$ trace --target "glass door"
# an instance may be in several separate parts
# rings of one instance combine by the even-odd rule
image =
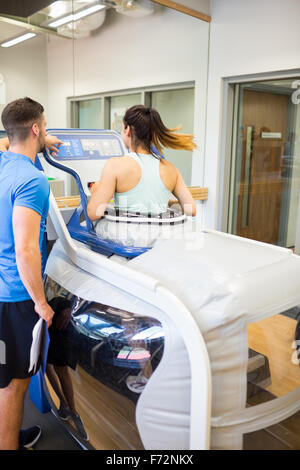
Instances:
[[[229,232],[244,237],[264,242],[287,247],[295,247],[300,187],[300,155],[299,151],[300,121],[300,116],[295,87],[295,79],[284,79],[235,85],[235,104],[231,172],[231,188],[229,214]]]

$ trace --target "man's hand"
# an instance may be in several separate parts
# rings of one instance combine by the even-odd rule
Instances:
[[[52,155],[54,156],[58,153],[58,149],[60,146],[61,145],[64,143],[55,136],[51,135],[47,135],[45,138],[45,144],[48,149],[52,151]]]
[[[47,322],[47,326],[48,328],[50,327],[52,323],[52,319],[54,315],[54,312],[50,306],[46,301],[45,303],[41,304],[35,304],[35,310],[38,314],[41,317]]]

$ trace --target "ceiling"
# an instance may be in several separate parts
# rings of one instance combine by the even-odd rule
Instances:
[[[172,7],[171,4],[182,5],[183,8],[188,7],[194,7],[197,3],[199,7],[208,8],[209,0],[178,0],[174,2],[158,0],[72,0],[32,0],[28,1],[22,0],[0,0],[0,43],[18,36],[31,30],[36,33],[44,33],[58,35],[63,37],[80,37],[80,26],[84,31],[95,29],[101,26],[105,18],[105,10],[108,8],[115,8],[118,13],[126,14],[132,16],[140,16],[152,12],[155,3]],[[53,27],[48,25],[53,21],[64,16],[80,12],[80,11],[89,7],[96,7],[103,4],[106,8],[85,18],[67,26]],[[78,32],[77,36],[74,33]]]
[[[9,38],[15,37],[26,32],[27,31],[23,28],[8,24],[4,23],[0,23],[1,24],[0,29],[0,43],[4,41]]]
[[[52,2],[48,0],[32,0],[28,1],[20,0],[0,0],[0,14],[4,14],[9,15],[22,17],[26,18],[33,14],[37,11],[49,5]]]
[[[110,0],[104,0],[100,1],[92,0],[32,0],[28,1],[20,0],[9,1],[5,0],[0,0],[0,42],[19,36],[24,33],[30,31],[37,33],[44,33],[58,35],[65,37],[70,37],[70,32],[67,33],[63,27],[49,27],[49,23],[53,22],[59,18],[76,13],[88,7],[92,7],[105,4],[105,9],[114,5]],[[99,16],[100,12],[96,12],[96,14],[91,14],[87,17],[90,23],[92,18]]]

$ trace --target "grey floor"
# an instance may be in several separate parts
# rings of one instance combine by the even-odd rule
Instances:
[[[297,306],[290,309],[285,311],[286,312],[282,312],[282,314],[290,318],[298,320],[300,315],[300,306]]]
[[[42,430],[42,434],[39,440],[34,447],[35,450],[81,450],[80,446],[67,432],[57,419],[51,412],[46,414],[41,414],[32,402],[27,394],[25,399],[23,423],[22,428],[23,429],[36,425],[40,426]]]

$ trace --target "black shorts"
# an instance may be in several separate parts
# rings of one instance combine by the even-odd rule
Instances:
[[[49,331],[50,342],[48,352],[47,363],[56,366],[68,366],[75,370],[77,363],[77,348],[73,338],[73,328],[71,321],[63,330],[59,330],[56,326],[59,317],[65,309],[71,309],[71,301],[61,297],[54,297],[49,303],[49,304],[55,313],[52,320],[52,323],[48,331]]]
[[[32,300],[27,300],[18,302],[0,302],[0,388],[6,388],[13,378],[24,379],[33,375],[28,371],[30,364],[30,351],[32,343],[32,331],[36,323],[40,318],[34,309],[34,304]]]

